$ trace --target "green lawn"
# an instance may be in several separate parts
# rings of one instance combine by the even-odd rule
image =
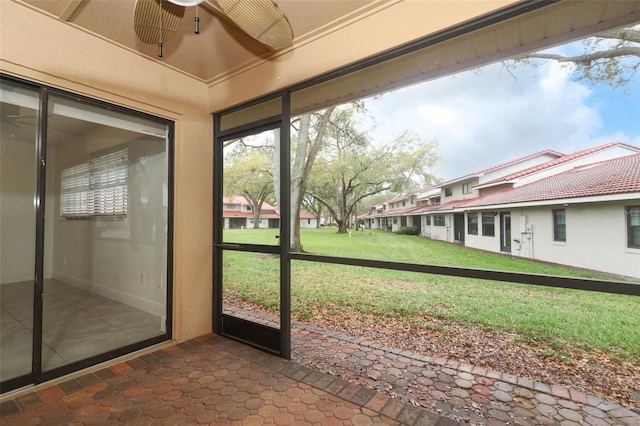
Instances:
[[[555,347],[561,348],[566,345],[585,348],[599,348],[619,359],[640,363],[640,297],[476,280],[463,278],[298,261],[292,263],[292,310],[297,316],[310,317],[318,307],[340,310],[348,307],[382,316],[400,316],[411,322],[420,316],[430,316],[477,324],[491,331],[515,330],[525,341],[542,340]],[[335,234],[335,229],[302,230],[302,241],[306,251],[339,256],[400,261],[585,277],[597,277],[591,272],[559,267],[516,258],[467,249],[452,244],[411,236],[398,235],[381,231],[352,232],[352,236]],[[274,309],[278,304],[278,259],[273,257],[251,253],[224,251],[225,291]],[[225,241],[267,243],[274,241],[275,230],[225,230]]]

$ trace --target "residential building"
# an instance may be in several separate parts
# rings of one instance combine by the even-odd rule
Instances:
[[[635,213],[640,201],[640,148],[617,141],[569,154],[563,154],[550,150],[536,153],[445,182],[429,193],[440,195],[441,204],[428,204],[397,212],[408,217],[421,218],[421,235],[434,239],[463,244],[467,247],[593,270],[636,278],[640,277],[640,252],[637,247]],[[375,213],[370,220],[386,218],[386,213]]]
[[[223,207],[224,229],[251,229],[256,227],[253,209],[244,197],[240,196],[223,197]],[[259,215],[257,228],[263,229],[266,228],[279,228],[280,224],[280,217],[279,210],[275,207],[267,202],[263,202]],[[300,228],[317,228],[317,218],[313,215],[301,209],[300,214]]]
[[[532,182],[473,200],[460,207],[465,212],[467,228],[465,244],[469,247],[505,253],[521,257],[603,272],[616,276],[640,278],[640,222],[640,147],[639,153],[589,164],[579,164],[574,167]]]

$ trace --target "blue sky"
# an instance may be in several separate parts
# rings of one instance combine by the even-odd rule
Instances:
[[[440,160],[434,174],[447,180],[462,176],[498,163],[547,148],[568,153],[609,142],[620,141],[640,146],[640,81],[639,77],[625,90],[613,90],[605,85],[592,86],[574,80],[571,68],[549,61],[537,67],[521,64],[507,70],[502,63],[491,64],[482,68],[438,79],[387,93],[375,100],[367,100],[367,106],[377,121],[373,134],[376,140],[382,142],[396,136],[404,129],[411,129],[426,140],[439,139]],[[555,48],[561,50],[576,49],[575,44]]]

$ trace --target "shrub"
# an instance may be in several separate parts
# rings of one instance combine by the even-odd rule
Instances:
[[[418,235],[418,230],[416,227],[410,226],[404,226],[406,227],[402,227],[396,231],[397,234],[410,235]]]

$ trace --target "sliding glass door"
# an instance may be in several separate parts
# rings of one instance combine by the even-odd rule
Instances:
[[[169,122],[44,88],[33,88],[8,80],[2,82],[2,236],[2,281],[0,285],[2,304],[0,358],[2,390],[43,381],[145,346],[170,338],[171,234],[171,126]]]
[[[31,356],[33,349],[35,263],[36,255],[36,199],[38,164],[37,157],[37,145],[39,106],[39,91],[2,81],[0,90],[2,94],[0,106],[0,262],[0,376],[2,381],[11,380],[30,374],[32,369]]]

